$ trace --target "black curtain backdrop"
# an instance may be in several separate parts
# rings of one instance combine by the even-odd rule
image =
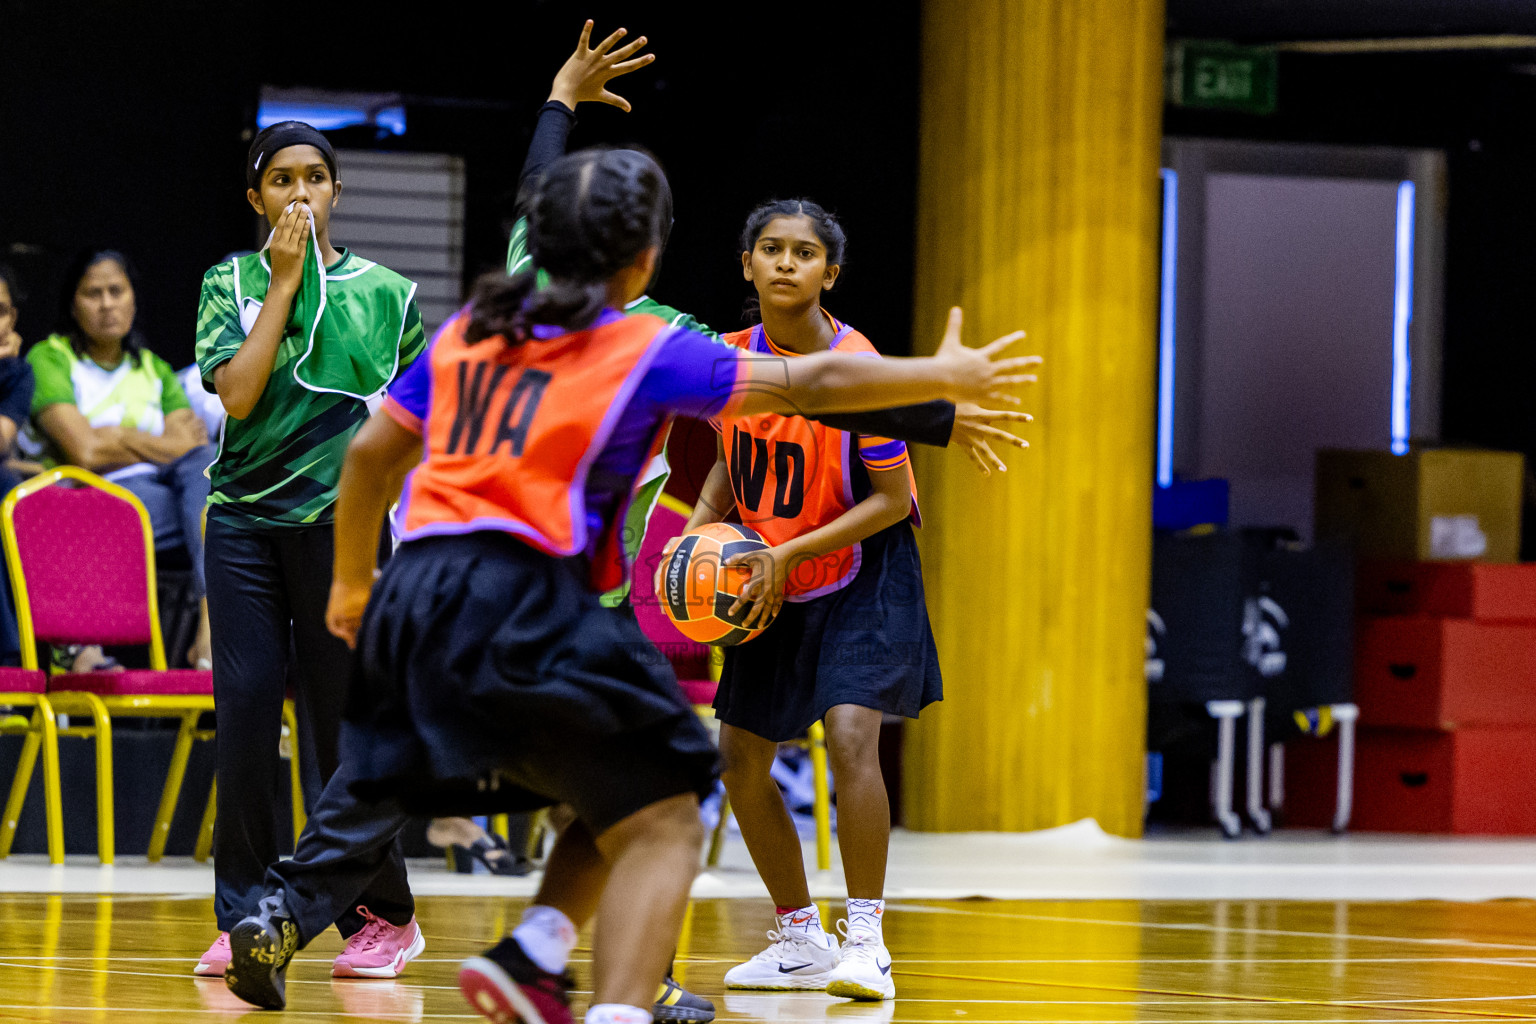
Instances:
[[[338,145],[453,153],[465,157],[468,175],[466,276],[500,265],[505,245],[505,214],[536,113],[587,16],[601,33],[621,25],[651,38],[656,64],[614,85],[635,106],[632,114],[584,104],[572,144],[640,144],[655,153],[667,169],[676,194],[676,224],[655,295],[724,330],[739,328],[745,291],[735,238],[749,208],[766,197],[808,195],[839,212],[851,237],[845,275],[827,305],[890,353],[909,351],[915,195],[918,3],[827,5],[791,12],[678,4],[515,2],[496,4],[256,4],[252,2],[0,0],[0,257],[17,267],[27,293],[20,330],[28,344],[44,336],[55,317],[63,265],[80,246],[123,248],[141,265],[140,322],[154,348],[178,366],[191,361],[198,286],[203,272],[229,251],[251,247],[256,227],[244,197],[243,165],[261,84],[407,93],[408,132],[379,143],[366,130],[335,133]]]
[[[31,343],[54,321],[61,266],[78,246],[115,245],[129,252],[142,267],[141,320],[153,346],[178,366],[191,360],[198,283],[203,271],[230,250],[251,246],[255,221],[245,203],[241,168],[261,84],[398,92],[409,95],[407,136],[379,144],[366,133],[339,133],[337,142],[461,154],[468,164],[467,276],[501,263],[506,207],[537,109],[586,16],[650,35],[658,62],[619,84],[636,111],[584,108],[573,144],[641,143],[667,166],[677,197],[676,226],[655,295],[725,330],[739,326],[746,290],[737,270],[739,226],[750,206],[769,196],[810,195],[840,212],[850,233],[849,262],[829,305],[888,352],[907,352],[911,335],[920,3],[830,3],[810,9],[656,4],[513,2],[490,6],[327,3],[299,7],[185,0],[0,0],[0,256],[17,266],[27,293],[20,330]],[[1443,433],[1448,441],[1536,451],[1536,414],[1528,394],[1536,360],[1536,50],[1455,55],[1281,56],[1278,112],[1268,117],[1168,110],[1164,127],[1171,134],[1443,148],[1450,168]],[[1188,1],[1174,6],[1187,31],[1204,25]],[[1483,31],[1518,30],[1493,18]]]

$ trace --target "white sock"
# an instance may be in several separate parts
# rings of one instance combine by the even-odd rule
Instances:
[[[652,1024],[653,1017],[649,1010],[623,1004],[610,1004],[592,1005],[585,1017],[585,1024]]]
[[[532,962],[549,973],[558,974],[564,971],[577,940],[577,930],[568,917],[557,908],[534,904],[524,911],[519,925],[512,931],[512,936]]]
[[[794,930],[813,934],[824,933],[824,928],[820,919],[818,907],[813,903],[806,907],[790,909],[776,907],[776,912],[780,929],[784,931]]]
[[[849,898],[846,902],[848,932],[850,936],[856,933],[872,934],[883,938],[882,926],[885,903],[883,899],[870,900]]]

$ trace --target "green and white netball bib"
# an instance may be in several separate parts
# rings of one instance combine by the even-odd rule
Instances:
[[[290,312],[285,337],[295,336],[302,351],[291,367],[294,380],[307,390],[340,394],[364,400],[378,398],[395,377],[407,311],[416,291],[416,284],[371,261],[356,257],[340,261],[334,268],[325,268],[312,226],[301,285]],[[261,252],[234,260],[234,286],[242,330],[248,335],[261,309],[272,276],[266,250],[271,244],[271,236]]]

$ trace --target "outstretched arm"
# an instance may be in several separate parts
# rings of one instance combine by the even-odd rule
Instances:
[[[548,165],[565,154],[569,135],[576,123],[576,116],[573,110],[560,101],[550,100],[539,109],[533,136],[518,181],[519,198],[518,213],[526,215],[524,192],[528,184]]]
[[[1006,392],[1010,387],[1037,381],[1034,374],[1024,372],[1040,364],[1039,356],[1004,358],[1001,353],[1025,335],[1017,331],[978,349],[967,348],[960,340],[962,317],[960,307],[952,307],[942,343],[933,358],[851,359],[832,353],[821,353],[789,359],[741,358],[724,415],[737,416],[764,412],[803,415],[834,411],[862,411],[942,397],[958,402],[989,400],[1017,404],[1019,400]]]
[[[988,409],[972,403],[955,404],[944,400],[855,413],[825,413],[807,417],[834,429],[936,447],[958,446],[964,449],[984,476],[994,468],[1004,472],[1006,468],[991,447],[995,442],[1027,448],[1027,442],[999,428],[1000,424],[1030,422],[1033,418],[1023,411]],[[677,327],[682,327],[719,340],[719,335],[694,317],[645,296],[635,311],[653,314]]]
[[[827,427],[851,433],[887,437],[895,440],[944,448],[950,442],[955,420],[956,406],[951,401],[938,400],[893,408],[874,410],[858,413],[827,413],[814,418]]]
[[[621,27],[593,48],[589,45],[593,24],[589,19],[584,25],[575,50],[555,76],[548,99],[540,111],[533,138],[519,178],[520,187],[545,166],[565,153],[568,136],[575,123],[575,109],[580,102],[600,102],[615,106],[627,112],[632,108],[629,102],[606,87],[611,80],[645,66],[654,60],[654,54],[634,56],[648,41],[643,35],[618,49],[613,49],[628,32]]]
[[[816,416],[817,421],[835,429],[938,447],[956,446],[964,449],[984,477],[993,471],[1006,472],[1006,466],[992,448],[993,443],[1028,448],[1028,442],[1000,428],[998,424],[1032,422],[1033,417],[1021,411],[989,409],[970,402],[955,404],[945,400],[859,413],[839,413]]]

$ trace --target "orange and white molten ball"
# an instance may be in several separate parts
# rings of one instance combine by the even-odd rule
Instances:
[[[728,613],[751,576],[751,568],[745,565],[725,566],[725,562],[735,556],[769,547],[751,528],[731,523],[711,523],[685,533],[663,568],[659,594],[663,609],[679,631],[695,641],[716,646],[733,646],[756,637],[768,624],[749,629],[740,625],[752,608],[744,605],[734,616]]]

